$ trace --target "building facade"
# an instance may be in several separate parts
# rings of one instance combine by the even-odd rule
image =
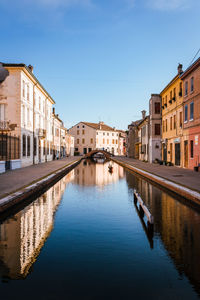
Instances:
[[[69,132],[75,139],[75,152],[82,155],[94,150],[98,149],[105,150],[115,155],[119,155],[119,132],[115,129],[103,123],[105,122],[94,123],[84,122],[80,122],[68,130],[70,131]]]
[[[180,63],[178,67],[178,72],[176,76],[172,79],[162,91],[160,95],[162,99],[162,160],[170,162],[177,166],[183,166],[183,161],[184,163],[182,152],[183,154],[183,105],[182,84],[182,80],[179,78],[182,73],[182,66]]]
[[[161,131],[162,125],[162,112],[161,110],[162,100],[159,94],[152,94],[150,99],[149,102],[149,162],[151,163],[155,161],[156,159],[161,160],[161,145],[162,129]]]
[[[184,167],[191,169],[198,168],[200,165],[200,57],[180,76],[183,82],[183,90],[184,98],[183,96],[184,110],[184,120],[183,124],[184,142],[183,148],[184,158]]]
[[[24,64],[2,64],[2,67],[6,69],[9,73],[6,79],[0,84],[0,109],[1,113],[0,115],[1,127],[4,123],[4,128],[8,127],[12,124],[12,130],[9,131],[9,134],[18,136],[21,142],[19,149],[19,160],[11,160],[10,168],[12,169],[50,160],[53,158],[50,149],[53,137],[52,136],[52,105],[56,103],[33,74],[33,67],[29,65],[28,67]]]

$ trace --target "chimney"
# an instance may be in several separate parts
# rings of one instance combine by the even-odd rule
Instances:
[[[55,108],[53,106],[53,113],[55,116]]]
[[[179,63],[178,66],[177,71],[178,69],[178,73],[180,76],[183,72],[182,68],[183,66],[183,65]]]
[[[104,122],[100,121],[99,124],[99,129],[101,130],[102,129],[102,125],[104,125]]]
[[[28,65],[29,70],[33,73],[33,66],[32,65]]]
[[[146,115],[146,110],[143,110],[142,113],[142,119],[145,119]]]

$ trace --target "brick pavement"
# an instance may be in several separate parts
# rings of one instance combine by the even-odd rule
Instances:
[[[9,171],[0,175],[0,199],[7,195],[16,191],[30,184],[39,180],[44,177],[48,176],[50,174],[79,159],[81,158],[79,157],[65,157],[65,158],[35,165],[30,166],[14,170]]]
[[[200,172],[196,172],[191,170],[181,168],[174,166],[165,166],[163,165],[146,163],[132,158],[122,157],[115,157],[115,160],[121,161],[121,162],[129,164],[132,166],[148,172],[152,174],[156,175],[173,182],[193,190],[199,192],[200,192]]]

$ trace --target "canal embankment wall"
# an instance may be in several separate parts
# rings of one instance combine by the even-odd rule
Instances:
[[[198,172],[173,166],[164,166],[156,164],[152,164],[140,161],[135,159],[124,157],[115,157],[111,159],[117,163],[124,167],[130,171],[140,176],[154,184],[167,190],[196,204],[200,205],[200,172]]]
[[[0,175],[0,213],[3,213],[22,203],[23,202],[32,200],[46,191],[50,187],[54,184],[80,163],[82,157],[67,157],[60,160],[53,161],[36,165],[31,166],[24,168],[11,171]]]

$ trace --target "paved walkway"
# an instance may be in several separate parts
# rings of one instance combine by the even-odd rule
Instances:
[[[146,163],[135,159],[124,157],[115,157],[115,160],[121,161],[121,162],[129,164],[132,166],[148,172],[166,179],[183,186],[196,191],[200,192],[200,172],[196,172],[191,170],[181,168],[174,166],[165,166],[163,165]]]
[[[71,163],[79,159],[79,157],[65,157],[65,158],[35,165],[30,166],[6,172],[7,173],[0,174],[0,199],[7,195],[28,185],[42,178]]]

